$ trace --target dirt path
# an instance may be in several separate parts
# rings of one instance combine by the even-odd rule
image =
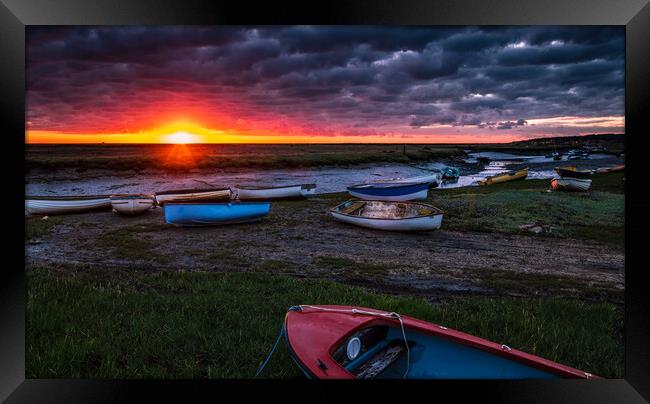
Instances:
[[[123,217],[107,211],[59,217],[49,234],[26,243],[26,256],[30,262],[74,262],[92,265],[125,266],[156,270],[260,271],[312,278],[328,278],[390,292],[420,295],[431,298],[441,295],[463,293],[501,295],[581,296],[589,299],[622,302],[624,283],[624,251],[597,243],[579,240],[511,234],[448,231],[443,229],[433,232],[416,234],[383,232],[360,228],[334,221],[327,213],[327,208],[343,200],[345,196],[339,195],[300,201],[281,201],[272,203],[271,214],[258,223],[205,228],[182,228],[165,225],[162,209],[158,208],[138,217]]]

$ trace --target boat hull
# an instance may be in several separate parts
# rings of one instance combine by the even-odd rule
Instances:
[[[42,198],[36,197],[30,197],[25,200],[25,211],[31,215],[50,215],[78,213],[110,208],[111,202],[109,196],[93,196],[89,197],[63,197],[59,198],[51,197],[46,197]]]
[[[430,175],[426,175],[414,177],[406,178],[398,178],[382,180],[378,180],[370,182],[369,184],[376,183],[418,183],[427,182],[430,188],[434,188],[438,186],[441,180],[442,174],[431,174]]]
[[[213,190],[188,190],[168,191],[157,193],[155,194],[156,203],[161,206],[167,203],[174,202],[212,201],[215,200],[230,200],[232,195],[231,189],[215,189]]]
[[[590,188],[592,181],[591,179],[586,179],[568,178],[565,177],[557,179],[551,179],[551,187],[553,190],[574,191],[586,191]]]
[[[578,171],[576,167],[556,167],[555,169],[556,173],[562,177],[566,178],[589,179],[591,175],[591,171]]]
[[[419,203],[377,201],[368,201],[360,202],[355,200],[351,200],[343,203],[330,210],[330,214],[337,220],[346,223],[362,227],[380,230],[395,231],[429,231],[438,229],[442,226],[443,212],[432,206]],[[354,204],[358,204],[360,209],[366,204],[380,205],[383,214],[367,215],[357,215],[345,212],[347,208]],[[415,209],[420,209],[425,210],[426,214],[410,217],[401,217],[395,212],[399,209],[407,206],[396,206],[399,205],[410,205]]]
[[[124,215],[139,215],[153,208],[155,201],[155,196],[126,196],[111,196],[111,208],[117,213]]]
[[[519,170],[512,173],[507,173],[501,174],[486,178],[485,180],[477,182],[480,185],[490,185],[510,181],[522,179],[526,178],[528,174],[528,168],[524,168],[526,169]]]
[[[237,198],[241,200],[259,200],[282,199],[286,199],[307,197],[315,194],[315,185],[296,185],[284,187],[238,187],[236,190]]]
[[[624,171],[625,169],[625,165],[620,165],[611,167],[598,168],[596,171],[596,172],[601,173],[613,172]]]
[[[380,183],[359,185],[348,187],[349,194],[355,197],[368,200],[393,201],[399,201],[422,200],[427,198],[428,194],[429,184],[425,182],[421,183],[408,183],[404,184],[400,183]]]
[[[591,374],[490,341],[468,334],[406,316],[401,316],[409,349],[408,356],[404,354],[372,378],[400,378],[431,379],[508,379],[599,378]],[[364,364],[370,362],[371,358],[390,344],[403,347],[404,340],[399,319],[390,313],[372,309],[348,306],[297,306],[290,309],[286,315],[284,323],[285,336],[291,355],[299,366],[309,377],[343,379],[362,378]],[[357,357],[346,356],[345,347],[354,336],[361,340],[361,350]]]
[[[245,223],[258,220],[269,214],[270,207],[270,203],[260,202],[234,202],[232,203],[168,203],[164,205],[165,219],[167,223],[180,226],[206,226]]]

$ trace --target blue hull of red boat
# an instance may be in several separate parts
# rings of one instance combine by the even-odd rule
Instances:
[[[233,203],[168,203],[164,205],[165,218],[167,223],[182,226],[201,226],[218,225],[249,222],[257,220],[269,213],[270,207],[270,202],[235,202]]]

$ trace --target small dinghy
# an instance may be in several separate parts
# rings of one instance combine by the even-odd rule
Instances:
[[[302,198],[310,196],[315,194],[316,184],[299,184],[297,185],[277,186],[273,187],[269,186],[236,186],[236,195],[241,200],[262,200],[279,199]]]
[[[350,195],[363,199],[371,200],[394,201],[404,201],[420,199],[426,199],[428,194],[429,182],[411,183],[387,183],[360,184],[351,186],[347,188]]]
[[[111,202],[109,195],[93,195],[91,196],[29,196],[25,198],[25,212],[31,215],[53,215],[60,214],[77,213],[110,208]]]
[[[588,179],[591,175],[591,171],[585,170],[578,170],[576,166],[566,166],[562,167],[556,167],[555,170],[557,174],[564,178],[571,178]]]
[[[439,209],[427,204],[414,202],[397,202],[379,201],[349,200],[331,209],[330,213],[336,219],[343,222],[363,227],[383,230],[400,231],[424,231],[440,229],[444,213]]]
[[[584,179],[567,177],[563,177],[558,179],[551,179],[551,189],[558,191],[586,191],[590,188],[592,181],[591,179]]]
[[[155,195],[135,194],[119,194],[110,196],[110,201],[114,212],[125,215],[136,215],[141,214],[152,208],[155,203]]]
[[[206,189],[189,189],[169,190],[155,193],[156,203],[161,206],[169,202],[181,202],[204,201],[230,200],[232,193],[230,188],[210,188]]]
[[[430,188],[434,188],[438,186],[441,180],[442,175],[438,173],[432,174],[413,177],[403,178],[381,179],[370,182],[367,184],[380,183],[418,183],[427,182]]]
[[[375,378],[380,379],[402,378],[417,379],[552,379],[559,378],[596,379],[600,377],[484,339],[439,325],[397,314],[373,309],[347,306],[315,306],[303,305],[290,308],[285,318],[283,331],[292,357],[305,374],[310,378],[353,379]]]
[[[241,202],[219,203],[182,203],[168,202],[164,206],[165,219],[167,223],[180,226],[205,226],[244,223],[255,221],[269,214],[270,206],[270,202]]]
[[[528,167],[515,171],[511,171],[496,175],[488,177],[484,180],[478,181],[478,185],[488,185],[526,178],[528,174]]]

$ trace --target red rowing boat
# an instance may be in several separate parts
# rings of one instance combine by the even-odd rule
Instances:
[[[292,307],[285,316],[285,335],[293,358],[306,375],[313,378],[383,378],[504,379],[570,378],[594,379],[598,376],[471,335],[410,317],[378,310],[348,306],[312,306],[305,305]]]

